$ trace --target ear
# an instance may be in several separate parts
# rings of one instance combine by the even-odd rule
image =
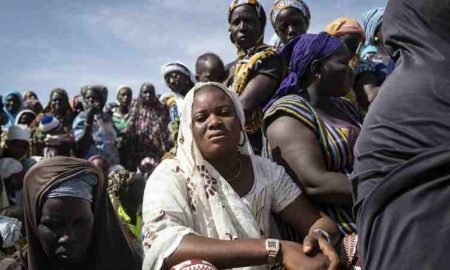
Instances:
[[[320,76],[320,64],[319,60],[314,60],[311,64],[311,71],[310,69],[312,76],[313,74],[316,78],[319,74]]]

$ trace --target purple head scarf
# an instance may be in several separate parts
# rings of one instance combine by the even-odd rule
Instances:
[[[331,36],[327,32],[322,32],[318,34],[304,34],[292,40],[282,48],[279,54],[285,62],[289,64],[289,72],[286,78],[281,83],[277,91],[265,107],[264,112],[278,99],[290,93],[298,91],[302,88],[303,77],[307,74],[313,61],[316,60],[320,60],[325,58],[343,45],[342,41],[338,38]]]

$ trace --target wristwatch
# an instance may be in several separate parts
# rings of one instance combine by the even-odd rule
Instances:
[[[265,247],[267,252],[268,252],[268,262],[269,268],[271,265],[275,265],[277,263],[276,258],[278,254],[280,248],[280,244],[279,240],[275,239],[267,239],[265,243]]]

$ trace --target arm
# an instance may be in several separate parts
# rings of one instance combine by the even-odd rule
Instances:
[[[268,254],[265,248],[265,240],[261,239],[247,240],[220,240],[191,235],[186,235],[176,250],[165,262],[163,269],[167,269],[170,267],[192,258],[200,258],[211,263],[219,269],[237,268],[238,267],[263,265],[268,263]],[[310,257],[305,255],[302,250],[302,245],[293,242],[285,241],[280,241],[281,247],[277,260],[289,269],[295,270],[299,269],[337,269],[338,261],[329,263],[327,257],[321,254]],[[331,267],[327,268],[328,264]]]
[[[340,239],[340,234],[337,226],[335,222],[327,216],[316,209],[313,206],[309,201],[304,195],[300,195],[290,204],[279,213],[282,219],[289,223],[298,232],[305,236],[309,234],[314,234],[314,230],[321,229],[325,231],[331,236],[332,244],[336,245]]]
[[[82,155],[88,148],[89,150],[90,145],[92,142],[92,126],[94,119],[94,113],[92,109],[86,111],[86,119],[75,127],[74,128],[74,136],[76,141],[76,145],[78,152]],[[80,130],[81,135],[77,136],[77,134],[75,134],[77,129]]]
[[[258,74],[246,85],[245,89],[240,97],[241,102],[247,119],[260,107],[261,107],[263,102],[273,95],[278,85],[278,80],[273,77],[263,74]]]
[[[367,109],[369,106],[374,100],[378,93],[380,87],[376,85],[378,84],[374,73],[372,72],[367,72],[358,76],[355,81],[355,85],[354,89],[357,96],[358,102],[363,108]]]
[[[345,206],[352,206],[351,186],[347,176],[341,173],[329,172],[326,170],[322,154],[317,140],[313,132],[306,126],[291,117],[286,116],[282,116],[271,122],[267,129],[267,136],[270,144],[276,155],[278,151],[280,156],[275,156],[275,159],[284,159],[295,174],[296,178],[300,183],[307,195],[319,201]]]

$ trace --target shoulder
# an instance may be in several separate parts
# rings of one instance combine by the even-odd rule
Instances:
[[[313,108],[306,99],[299,95],[293,94],[291,95],[287,95],[279,99],[271,105],[265,113],[263,117],[264,121],[264,127],[265,129],[275,120],[282,115],[292,117],[301,122],[314,129],[315,117],[315,113]]]
[[[255,180],[259,181],[268,182],[273,182],[279,180],[284,173],[285,173],[285,169],[272,161],[266,158],[261,157],[259,156],[253,155],[251,156],[250,156],[255,174]]]

